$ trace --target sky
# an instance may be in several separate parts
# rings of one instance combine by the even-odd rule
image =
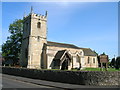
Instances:
[[[7,40],[7,36],[11,35],[10,34],[8,31],[9,25],[14,21],[17,19],[23,19],[24,13],[27,15],[30,13],[30,9],[32,5],[33,7],[33,12],[39,14],[45,15],[45,12],[47,9],[48,13],[47,24],[48,30],[47,37],[48,41],[51,41],[64,43],[73,44],[80,47],[89,48],[96,51],[98,54],[102,54],[104,51],[108,56],[109,54],[109,58],[113,58],[115,56],[113,55],[118,56],[118,3],[116,2],[2,2],[2,41],[0,44],[1,44]]]

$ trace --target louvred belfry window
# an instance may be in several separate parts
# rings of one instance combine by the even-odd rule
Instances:
[[[37,24],[37,28],[41,28],[41,23],[39,21]]]

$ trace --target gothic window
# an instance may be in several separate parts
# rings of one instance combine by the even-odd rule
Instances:
[[[93,63],[95,63],[95,58],[93,58]]]
[[[41,23],[39,21],[37,24],[37,28],[41,28]]]
[[[40,36],[38,36],[37,39],[38,43],[40,40]]]
[[[88,65],[90,62],[90,57],[88,57]]]

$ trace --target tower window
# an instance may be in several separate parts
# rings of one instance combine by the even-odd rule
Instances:
[[[37,39],[38,43],[40,40],[40,36],[38,36]]]
[[[41,28],[41,23],[39,21],[37,24],[37,28]]]

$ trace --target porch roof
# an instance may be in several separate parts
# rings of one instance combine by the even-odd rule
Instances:
[[[68,54],[67,50],[61,50],[57,52],[54,59],[56,60],[60,59],[58,60],[61,60],[63,56],[64,55],[67,53],[67,54],[71,60],[71,56]]]

